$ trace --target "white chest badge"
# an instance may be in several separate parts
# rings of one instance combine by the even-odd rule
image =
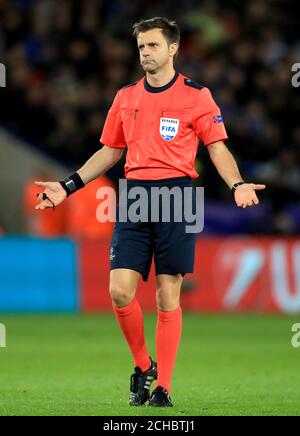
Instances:
[[[174,139],[178,132],[179,126],[179,119],[167,118],[160,118],[160,134],[163,139],[169,141],[173,139]]]

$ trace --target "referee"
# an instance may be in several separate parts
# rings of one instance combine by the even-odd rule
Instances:
[[[45,190],[38,197],[37,210],[58,206],[65,198],[110,169],[121,157],[127,146],[125,171],[128,189],[141,186],[149,192],[151,188],[178,188],[184,192],[184,187],[192,187],[192,180],[198,177],[194,164],[200,138],[208,149],[210,157],[218,172],[233,193],[237,206],[245,208],[259,203],[255,190],[262,190],[266,186],[243,182],[236,163],[223,141],[228,139],[219,108],[214,101],[209,89],[175,71],[173,63],[179,49],[180,33],[176,23],[160,16],[133,24],[133,34],[137,40],[141,66],[145,72],[144,78],[119,90],[108,113],[100,140],[104,146],[97,152],[74,174],[60,182],[35,182]],[[110,248],[110,291],[114,312],[132,354],[135,366],[130,385],[129,404],[135,406],[147,405],[161,407],[172,407],[171,393],[171,380],[182,329],[182,313],[180,305],[180,291],[184,274],[193,271],[194,259],[195,234],[185,232],[186,222],[176,222],[173,214],[169,222],[116,222]],[[157,323],[156,336],[156,362],[149,356],[145,340],[142,310],[135,296],[139,277],[147,281],[153,255],[155,264],[156,280]],[[156,384],[150,396],[150,386],[155,379]]]

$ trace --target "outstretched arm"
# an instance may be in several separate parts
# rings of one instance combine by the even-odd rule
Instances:
[[[120,160],[124,149],[108,147],[104,145],[101,149],[94,154],[77,172],[81,179],[84,185],[101,176],[104,174]],[[35,184],[45,189],[42,193],[38,195],[38,203],[35,209],[44,209],[53,207],[53,205],[57,206],[63,202],[67,196],[67,192],[63,187],[60,182],[35,182]],[[44,198],[46,194],[47,198]]]
[[[86,184],[99,177],[103,175],[121,159],[124,149],[116,148],[109,147],[105,145],[91,157],[77,172],[85,184]]]
[[[209,155],[218,172],[230,189],[237,183],[244,181],[241,176],[236,162],[233,156],[226,146],[223,141],[219,141],[208,145]],[[248,206],[257,205],[259,202],[255,191],[265,189],[265,185],[249,183],[244,183],[236,188],[234,195],[237,206],[245,208]]]

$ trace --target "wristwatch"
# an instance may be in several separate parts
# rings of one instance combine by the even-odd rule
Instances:
[[[238,182],[233,185],[231,189],[232,193],[234,194],[236,190],[238,187],[239,186],[245,184],[245,182],[243,181],[239,182]]]

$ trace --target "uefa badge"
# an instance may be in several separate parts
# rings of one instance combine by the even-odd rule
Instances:
[[[174,139],[178,132],[179,126],[179,119],[167,118],[160,118],[160,134],[163,139],[167,141]]]

